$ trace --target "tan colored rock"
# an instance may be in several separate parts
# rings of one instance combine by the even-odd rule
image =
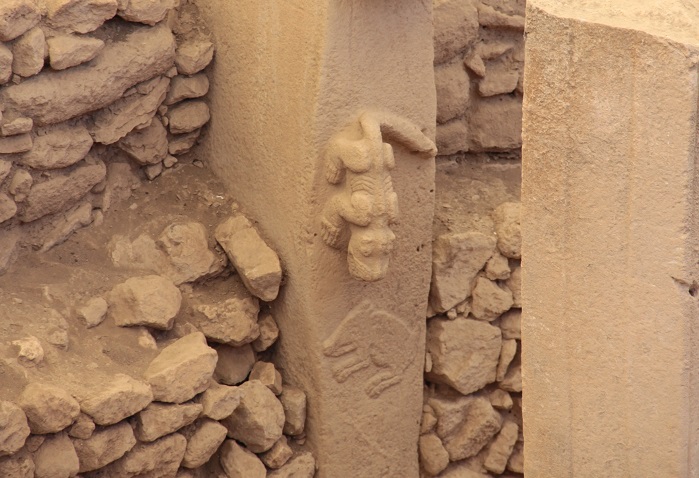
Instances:
[[[180,467],[187,443],[186,438],[177,432],[153,442],[137,444],[120,459],[104,470],[106,477],[125,477],[164,478],[174,476]]]
[[[9,41],[18,37],[36,25],[39,21],[41,17],[40,11],[35,1],[31,0],[4,0],[0,5],[0,41]]]
[[[270,450],[260,455],[262,461],[269,469],[277,469],[286,464],[293,455],[293,451],[289,445],[286,436],[282,436],[273,446]]]
[[[27,418],[22,409],[13,403],[6,401],[0,401],[0,456],[11,455],[20,450],[24,445],[27,438],[30,434],[30,429],[28,425]]]
[[[286,385],[279,397],[283,407],[285,418],[284,426],[283,430],[285,434],[292,436],[296,436],[303,433],[305,427],[307,402],[306,395],[302,390],[297,387]]]
[[[427,341],[427,350],[430,354],[433,362],[432,369],[426,376],[430,381],[449,385],[464,395],[472,393],[495,381],[498,362],[501,349],[501,332],[499,328],[483,322],[460,317],[454,320],[448,320],[436,318],[430,320],[428,324]]]
[[[260,335],[252,344],[253,349],[257,352],[263,352],[273,345],[276,341],[279,335],[279,330],[272,314],[266,311],[260,314],[258,321],[259,331]]]
[[[175,63],[180,74],[193,75],[204,69],[212,60],[214,52],[214,45],[210,41],[193,39],[178,45],[175,59]]]
[[[19,215],[21,222],[30,222],[49,214],[55,213],[66,209],[70,205],[86,195],[90,189],[104,179],[107,170],[103,163],[98,164],[81,166],[67,174],[57,175],[46,181],[33,185],[26,200],[26,207]]]
[[[163,166],[166,168],[171,168],[178,162],[177,158],[169,154],[163,161]]]
[[[493,407],[500,410],[511,410],[513,406],[513,402],[512,398],[509,393],[501,389],[495,389],[487,395]]]
[[[432,282],[430,295],[432,307],[438,312],[447,311],[463,301],[471,295],[477,274],[481,270],[492,255],[496,242],[494,237],[489,237],[479,232],[469,232],[467,233],[450,233],[439,236],[433,245],[433,259]]]
[[[198,402],[203,406],[202,415],[215,420],[221,420],[231,415],[240,402],[241,398],[240,388],[236,387],[218,384],[217,382],[212,382],[207,390],[202,393],[198,398]]]
[[[18,399],[18,404],[26,414],[31,431],[36,434],[56,433],[71,425],[80,413],[80,405],[69,393],[62,389],[54,386],[35,382],[26,386]]]
[[[512,293],[513,297],[513,303],[512,307],[518,308],[522,308],[521,285],[521,267],[519,265],[513,268],[511,275],[508,280],[506,280],[505,284]]]
[[[242,443],[253,452],[258,453],[269,450],[281,436],[285,420],[284,410],[281,403],[269,389],[259,381],[254,380],[246,382],[239,387],[241,391],[241,402],[231,415],[221,422],[228,428],[228,435]]]
[[[199,332],[195,332],[179,339],[166,347],[161,352],[150,364],[144,374],[145,379],[151,384],[155,400],[166,402],[181,403],[191,399],[197,394],[206,390],[215,368],[218,357],[216,351],[208,346],[204,335]]]
[[[136,444],[136,440],[131,427],[126,421],[121,423],[97,430],[87,439],[73,439],[73,444],[79,459],[80,465],[79,473],[82,473],[99,469],[120,458]]]
[[[17,228],[13,228],[6,231],[0,231],[0,275],[4,274],[10,267],[18,255],[18,245],[20,234]]]
[[[208,462],[224,441],[226,439],[227,431],[226,427],[214,420],[204,418],[195,423],[193,432],[187,434],[187,445],[182,464],[182,466],[189,468],[196,468],[203,465]]]
[[[18,358],[19,363],[25,366],[35,366],[41,363],[44,358],[44,351],[40,341],[34,336],[29,336],[25,338],[16,340],[12,342],[12,345],[19,347]]]
[[[491,478],[491,475],[482,473],[473,469],[473,468],[469,461],[462,461],[460,462],[452,463],[449,467],[440,474],[438,478]],[[508,478],[507,476],[502,478]]]
[[[434,63],[439,64],[445,62],[466,49],[474,43],[478,37],[478,11],[476,7],[476,2],[469,0],[442,0],[435,2],[434,13]]]
[[[102,323],[106,316],[108,309],[108,304],[106,300],[100,297],[94,297],[78,308],[77,309],[78,316],[83,320],[88,328],[94,327]]]
[[[316,463],[312,454],[308,452],[304,452],[295,456],[282,467],[280,469],[272,471],[268,474],[268,478],[314,478],[316,471]]]
[[[151,121],[150,125],[141,129],[134,129],[123,138],[116,144],[140,165],[154,165],[162,161],[168,153],[167,133],[161,122],[156,119]]]
[[[135,424],[135,435],[140,442],[150,442],[176,431],[194,422],[200,414],[202,410],[202,405],[196,403],[170,404],[166,404],[154,402],[139,413],[136,417]]]
[[[484,464],[485,469],[496,474],[500,474],[504,472],[518,437],[519,428],[517,424],[511,421],[505,421],[500,432],[487,449],[486,454],[486,458]]]
[[[33,120],[30,118],[24,118],[20,117],[8,122],[3,123],[0,131],[3,136],[9,136],[27,133],[31,132],[33,125]]]
[[[151,181],[158,177],[162,172],[164,168],[162,162],[158,162],[158,163],[147,165],[143,168],[146,178]]]
[[[7,478],[35,478],[35,466],[32,458],[30,454],[26,452],[20,452],[8,457],[4,457],[0,458],[0,476]]]
[[[468,131],[468,127],[465,120],[461,118],[457,118],[446,123],[437,125],[436,142],[439,155],[451,155],[460,152],[465,152],[469,150]]]
[[[522,392],[522,382],[521,361],[516,357],[505,374],[503,380],[499,382],[499,387],[506,391],[513,392]]]
[[[47,39],[50,65],[55,70],[61,70],[76,66],[89,61],[96,57],[99,52],[104,48],[104,41],[97,38],[86,37],[75,35],[61,35]]]
[[[256,360],[256,355],[252,347],[248,344],[240,347],[233,347],[225,345],[219,345],[215,346],[218,356],[218,360],[214,376],[219,382],[229,385],[236,385],[244,381],[248,376]]]
[[[174,135],[170,136],[168,151],[170,155],[180,155],[190,150],[196,143],[201,133],[201,128],[192,132],[183,134]]]
[[[23,202],[26,198],[33,184],[33,178],[29,172],[23,169],[17,169],[13,175],[8,188],[8,192],[13,195],[16,202]]]
[[[484,277],[478,277],[472,293],[473,298],[471,312],[476,318],[488,321],[492,321],[512,307],[513,303],[512,293],[508,290],[500,287],[494,282]]]
[[[457,61],[445,65],[441,65],[435,68],[435,79],[437,95],[437,119],[438,123],[445,123],[455,118],[465,116],[468,107],[470,98],[470,84],[468,75],[461,62]]]
[[[42,125],[60,122],[106,106],[121,98],[127,89],[168,70],[173,63],[175,42],[171,31],[164,27],[136,29],[126,34],[122,40],[107,45],[97,57],[88,65],[84,65],[57,72],[45,71],[42,75],[6,88],[0,93],[0,97],[7,107],[33,119],[36,125]]]
[[[126,326],[141,325],[163,330],[168,330],[172,328],[175,316],[179,313],[182,297],[180,291],[169,279],[155,275],[131,278],[113,288],[107,297],[110,315],[118,326]]]
[[[174,134],[190,133],[200,128],[210,120],[210,114],[208,105],[202,101],[198,100],[192,100],[186,102],[180,103],[172,107],[168,110],[167,117],[169,121],[169,131]]]
[[[257,298],[253,297],[242,287],[236,287],[230,292],[232,297],[218,303],[207,303],[194,306],[194,312],[191,318],[192,323],[210,339],[216,342],[228,344],[234,346],[241,346],[252,342],[259,337],[259,328],[257,322],[257,317],[259,310],[259,304]]]
[[[13,163],[12,161],[8,160],[0,160],[0,185],[4,180],[4,179],[8,177],[12,169]]]
[[[267,475],[265,466],[255,454],[240,446],[234,440],[227,440],[223,445],[221,449],[220,462],[228,478],[265,478]]]
[[[46,438],[46,439],[33,456],[33,460],[35,465],[35,478],[71,478],[77,475],[79,468],[79,460],[72,443],[66,434],[60,433]]]
[[[192,99],[205,96],[209,89],[209,80],[206,74],[202,73],[192,76],[179,75],[172,78],[170,89],[164,102],[165,105],[172,105],[186,99]]]
[[[518,441],[515,446],[507,464],[507,470],[517,473],[524,473],[524,444],[522,441]]]
[[[150,25],[154,25],[163,20],[170,9],[179,6],[179,0],[125,0],[119,5],[118,15],[125,20],[129,21],[142,23]]]
[[[255,380],[259,381],[266,386],[276,395],[280,395],[282,392],[282,378],[280,372],[276,370],[274,364],[269,362],[259,361],[253,366],[248,380]]]
[[[215,232],[216,239],[223,248],[248,289],[252,294],[265,301],[274,300],[277,296],[281,282],[282,272],[278,256],[261,238],[248,219],[239,214],[228,219],[218,226]]]
[[[420,463],[425,472],[432,476],[437,475],[446,468],[449,463],[449,454],[444,448],[440,439],[436,434],[431,433],[420,436],[418,449],[419,451]]]
[[[0,43],[0,85],[4,84],[8,82],[12,76],[12,64],[13,60],[12,51],[6,46]]]
[[[80,204],[72,208],[62,215],[63,216],[53,223],[52,228],[45,236],[40,252],[45,252],[57,245],[62,243],[68,239],[75,231],[92,223],[93,219],[92,206],[90,202],[85,201]]]
[[[66,168],[85,158],[93,145],[93,141],[87,129],[81,125],[72,125],[63,123],[55,126],[38,129],[32,150],[22,155],[19,160],[20,164],[39,170]]]
[[[26,134],[0,138],[0,154],[9,154],[26,152],[32,149],[33,142],[30,134]]]
[[[0,192],[0,224],[11,219],[16,215],[17,211],[17,206],[14,200],[5,194]]]
[[[517,341],[513,339],[503,340],[498,364],[496,374],[496,381],[500,382],[503,381],[508,370],[510,364],[514,358],[517,352]]]
[[[115,374],[108,384],[101,384],[97,387],[93,387],[83,392],[80,401],[80,407],[83,412],[92,418],[97,425],[112,425],[139,412],[149,405],[153,399],[153,395],[148,384],[134,379],[124,374]]]
[[[96,427],[94,422],[87,414],[81,413],[77,418],[73,424],[68,431],[68,435],[73,438],[86,439],[90,438]]]
[[[521,98],[508,95],[501,95],[496,97],[482,99],[474,103],[469,118],[470,150],[475,151],[503,151],[520,148],[522,144],[521,133],[522,102]]]
[[[511,310],[502,315],[499,321],[499,325],[502,331],[503,339],[521,339],[521,309],[511,309]]]
[[[487,262],[485,270],[486,277],[491,280],[506,280],[511,276],[511,272],[508,259],[497,251]]]
[[[94,118],[94,124],[91,128],[91,133],[95,141],[104,144],[113,144],[137,128],[152,126],[153,120],[158,107],[165,97],[170,80],[166,77],[159,77],[140,84],[145,89],[137,90],[95,113]],[[152,129],[143,135],[139,135],[124,144],[123,148],[133,157],[141,160],[145,164],[152,164],[145,161],[157,162],[154,157],[164,158],[165,154],[162,133],[159,129]],[[139,142],[148,142],[149,147],[138,147]]]
[[[40,72],[44,65],[44,53],[46,50],[46,38],[42,29],[38,27],[34,27],[19,38],[12,46],[12,72],[23,77],[33,76]]]
[[[500,62],[487,68],[485,77],[478,83],[478,92],[483,97],[489,97],[504,94],[512,93],[517,87],[520,75],[518,71],[513,69],[510,63]]]
[[[430,405],[425,404],[423,407],[423,412],[421,420],[420,430],[420,434],[430,433],[435,428],[437,421],[434,411]]]
[[[66,30],[70,32],[87,33],[97,29],[107,20],[111,19],[116,14],[117,6],[117,0],[46,0],[47,9],[47,13],[49,24],[55,28]]]
[[[172,224],[166,227],[157,240],[157,245],[165,252],[173,270],[167,274],[174,283],[192,282],[216,273],[220,264],[213,252],[209,249],[207,228],[202,224],[195,221]]]
[[[513,29],[519,31],[524,31],[525,20],[523,16],[519,15],[510,15],[499,11],[487,4],[478,4],[478,20],[480,25],[491,28],[496,28]]]
[[[497,240],[498,248],[503,255],[510,258],[517,259],[521,259],[521,245],[522,241],[520,221],[520,203],[506,202],[497,207],[493,213],[493,218],[498,239]]]

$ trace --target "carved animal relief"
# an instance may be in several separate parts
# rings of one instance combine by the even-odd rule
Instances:
[[[396,166],[392,145],[384,140],[398,143],[428,159],[436,154],[436,146],[417,126],[405,119],[391,114],[367,112],[361,114],[357,124],[332,138],[326,150],[326,178],[329,183],[340,187],[325,207],[321,221],[322,237],[326,244],[335,248],[347,247],[349,272],[356,279],[366,281],[376,281],[385,277],[395,240],[391,227],[398,220],[398,199],[393,187],[390,171]]]

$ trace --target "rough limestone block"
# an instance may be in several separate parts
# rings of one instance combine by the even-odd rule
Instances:
[[[17,206],[14,200],[13,200],[7,195],[3,193],[0,193],[0,224],[12,218],[16,215],[17,211]]]
[[[230,386],[218,384],[217,382],[212,382],[207,390],[200,395],[197,400],[202,406],[202,415],[215,420],[221,420],[231,415],[240,402],[241,394],[239,387]]]
[[[445,123],[455,118],[460,117],[465,115],[469,104],[470,96],[470,83],[468,75],[461,61],[457,61],[445,65],[441,65],[435,68],[435,80],[437,95],[437,119],[438,123]]]
[[[259,337],[260,332],[257,320],[259,305],[257,298],[253,296],[242,286],[231,288],[230,297],[222,301],[215,302],[205,296],[202,303],[195,299],[192,314],[189,320],[211,340],[220,343],[236,346],[241,346],[252,342]]]
[[[472,292],[473,299],[471,312],[476,318],[489,321],[493,320],[511,308],[513,304],[513,297],[511,292],[498,286],[495,282],[490,280],[485,277],[478,277],[476,284]]]
[[[267,478],[314,478],[316,471],[316,463],[313,455],[309,452],[302,452],[295,456],[282,467],[269,473]]]
[[[218,361],[216,367],[214,376],[217,381],[229,385],[236,385],[244,381],[248,376],[256,361],[256,355],[249,343],[240,347],[235,347],[224,345],[219,345],[215,346],[218,356]]]
[[[463,394],[470,394],[495,381],[497,367],[501,350],[501,332],[499,328],[483,322],[460,317],[454,320],[434,318],[428,323],[427,344],[427,349],[432,359],[432,370],[425,376],[431,381],[449,385]]]
[[[502,315],[499,321],[499,325],[502,331],[503,339],[521,339],[521,326],[522,314],[521,310],[515,309],[511,309],[511,310]]]
[[[0,154],[9,154],[26,152],[32,149],[33,142],[30,134],[22,134],[8,137],[0,138]]]
[[[270,450],[260,455],[260,458],[265,465],[266,466],[271,469],[278,469],[288,462],[288,461],[293,455],[293,451],[289,445],[286,436],[282,436],[274,445]]]
[[[138,443],[121,458],[107,467],[103,472],[105,476],[113,477],[130,477],[141,476],[166,477],[175,475],[183,458],[186,446],[186,440],[184,436],[177,432],[150,443]]]
[[[90,438],[96,427],[94,421],[88,416],[82,413],[76,418],[76,419],[72,426],[68,429],[68,435],[73,438],[86,439]]]
[[[179,135],[170,135],[168,149],[169,154],[174,155],[180,155],[190,150],[196,143],[201,133],[201,128],[192,132]]]
[[[522,241],[520,219],[521,215],[521,211],[520,203],[507,202],[502,204],[496,208],[492,215],[498,240],[497,239],[498,248],[503,255],[509,258],[516,259],[521,259],[521,245]]]
[[[99,52],[104,48],[104,41],[97,38],[86,37],[75,35],[60,35],[47,40],[49,55],[50,66],[55,70],[61,70],[76,66],[89,61],[96,57]]]
[[[143,410],[136,416],[135,425],[135,435],[140,442],[150,442],[176,431],[190,424],[196,420],[202,411],[202,405],[195,403],[171,404],[155,403],[151,404]]]
[[[492,255],[496,244],[495,238],[487,236],[479,232],[469,232],[467,233],[449,233],[439,236],[434,243],[433,250],[432,282],[430,295],[432,308],[437,312],[444,312],[454,307],[465,300],[471,295],[477,275]]]
[[[226,427],[213,419],[204,418],[195,423],[193,432],[187,434],[187,445],[182,464],[182,466],[189,468],[196,468],[203,465],[208,462],[224,441],[226,439],[227,431]]]
[[[35,466],[31,454],[25,451],[6,457],[0,458],[0,476],[11,478],[33,478],[34,476]]]
[[[186,282],[192,282],[212,275],[220,270],[221,265],[215,254],[210,250],[208,240],[208,229],[202,224],[197,222],[190,221],[174,223],[167,226],[158,238],[157,245],[166,255],[173,268],[165,273],[176,285]]]
[[[46,41],[42,28],[36,27],[23,34],[18,40],[16,40],[12,46],[13,60],[12,67],[13,73],[17,74],[23,77],[29,77],[35,75],[40,72],[44,64],[44,55],[46,48]]]
[[[151,385],[155,400],[174,403],[182,403],[207,389],[215,368],[218,357],[216,351],[208,346],[204,335],[199,332],[195,332],[179,339],[163,349],[157,357],[153,360],[145,371],[144,376]]]
[[[12,76],[12,64],[13,60],[12,51],[6,46],[0,43],[0,85],[8,82]]]
[[[29,336],[25,338],[12,341],[12,345],[19,346],[18,358],[18,362],[24,366],[29,367],[38,365],[44,360],[44,351],[39,339],[33,336]]]
[[[484,98],[474,102],[469,117],[470,150],[475,152],[484,151],[505,151],[521,147],[522,143],[521,131],[522,127],[522,99],[518,97],[509,95],[501,95],[496,97]]]
[[[0,41],[9,41],[18,37],[37,24],[42,16],[36,2],[32,0],[4,0],[0,5]]]
[[[136,444],[136,440],[131,427],[127,422],[122,422],[117,424],[97,430],[87,439],[73,439],[73,444],[79,459],[80,465],[80,473],[96,470],[105,466],[120,458]]]
[[[121,3],[117,14],[123,19],[128,21],[142,23],[150,25],[154,25],[164,19],[169,10],[179,6],[180,0],[126,0]]]
[[[149,385],[123,374],[116,374],[108,384],[103,384],[97,387],[93,387],[82,393],[80,404],[81,411],[91,417],[97,425],[110,425],[118,422],[137,413],[149,405],[154,398]]]
[[[434,64],[440,64],[450,59],[459,53],[464,51],[477,40],[479,35],[478,12],[475,1],[469,0],[439,0],[434,3]]]
[[[36,125],[42,125],[60,122],[106,106],[121,98],[126,90],[139,83],[165,72],[172,66],[174,59],[175,40],[170,30],[165,27],[136,29],[126,34],[122,40],[107,45],[97,57],[88,65],[83,65],[57,72],[49,71],[16,85],[9,86],[0,93],[0,99],[5,103],[6,109],[17,111],[33,119]]]
[[[269,388],[275,395],[280,395],[282,392],[282,378],[280,372],[276,370],[274,364],[269,362],[259,361],[253,366],[248,380],[255,380],[259,381]]]
[[[512,270],[511,275],[505,282],[506,287],[512,292],[513,299],[513,303],[512,307],[517,308],[522,308],[521,284],[522,276],[522,269],[520,265],[516,265]]]
[[[175,60],[178,72],[187,75],[193,75],[204,69],[212,60],[214,52],[214,46],[212,42],[206,40],[192,39],[178,45]]]
[[[31,431],[36,434],[56,433],[71,425],[80,413],[80,405],[69,393],[62,389],[51,385],[38,383],[29,383],[18,398],[18,403],[26,415]]]
[[[93,141],[86,127],[79,125],[72,125],[64,123],[49,127],[41,128],[37,130],[32,150],[20,156],[18,163],[34,169],[44,170],[65,168],[72,165],[85,158],[93,145]]]
[[[484,464],[484,468],[493,473],[500,474],[504,472],[518,437],[519,428],[516,423],[508,420],[503,424],[502,428],[495,439],[488,447]]]
[[[439,155],[449,155],[461,152],[467,152],[469,148],[468,126],[465,119],[458,118],[446,123],[437,125],[436,142]]]
[[[155,119],[146,128],[132,130],[116,144],[140,165],[154,165],[161,162],[165,158],[168,153],[167,131],[159,120]]]
[[[267,474],[265,466],[257,456],[239,445],[234,440],[227,440],[221,448],[220,462],[226,474],[230,478],[265,478]]]
[[[436,434],[431,433],[429,434],[421,435],[419,439],[418,446],[420,457],[420,462],[423,469],[429,474],[433,476],[437,475],[447,467],[449,463],[449,454],[444,448],[440,439]]]
[[[498,364],[496,372],[496,381],[501,382],[504,380],[509,367],[515,357],[517,350],[517,341],[513,339],[508,340],[503,340]]]
[[[33,125],[33,121],[29,118],[17,118],[13,120],[3,123],[0,129],[0,133],[4,136],[9,136],[27,133],[31,132]]]
[[[173,77],[170,85],[170,89],[164,102],[165,105],[172,105],[186,99],[198,98],[206,95],[209,89],[209,80],[207,74],[201,73],[193,76],[188,76],[180,75]]]
[[[34,476],[37,478],[67,478],[74,477],[79,472],[79,460],[74,447],[70,439],[65,433],[48,436],[34,454],[33,459],[35,466],[35,472]]]
[[[147,326],[163,330],[170,330],[174,323],[174,319],[180,309],[182,297],[181,292],[169,279],[155,275],[140,277],[135,277],[115,286],[107,297],[110,315],[118,326]]]
[[[29,172],[23,169],[17,169],[10,180],[8,191],[14,198],[17,203],[25,201],[33,184],[33,178]]]
[[[279,329],[272,315],[268,312],[262,312],[258,320],[258,324],[260,335],[252,344],[253,349],[257,352],[265,351],[275,343],[279,335]]]
[[[30,429],[28,425],[27,418],[25,414],[19,406],[7,401],[0,401],[0,456],[11,455],[15,453],[23,447],[27,438],[30,434]]]
[[[210,118],[210,113],[208,105],[202,101],[198,100],[192,100],[175,105],[167,111],[167,117],[169,121],[169,131],[173,134],[180,134],[193,132],[206,124]]]
[[[513,69],[511,64],[507,62],[500,62],[487,68],[485,78],[479,81],[478,86],[478,93],[483,97],[489,97],[504,94],[512,93],[517,87],[519,81],[520,75],[518,71]]]
[[[285,416],[284,433],[291,436],[296,436],[302,434],[304,430],[306,418],[306,409],[307,403],[306,394],[300,389],[296,387],[287,385],[284,388],[279,398],[283,407]]]
[[[117,0],[46,0],[47,11],[47,15],[49,23],[54,28],[66,30],[70,32],[87,33],[95,30],[107,20],[111,19],[116,14],[117,8]]]
[[[108,309],[108,304],[104,298],[96,297],[89,300],[77,309],[78,316],[83,320],[88,328],[94,327],[102,323],[106,316]]]
[[[240,386],[241,396],[241,402],[231,415],[221,422],[228,428],[228,435],[242,443],[253,452],[258,453],[269,450],[281,436],[285,421],[284,410],[281,403],[269,389],[259,381],[254,380],[246,382]]]
[[[491,280],[505,280],[509,278],[511,274],[508,258],[497,252],[487,262],[485,270],[486,277]]]

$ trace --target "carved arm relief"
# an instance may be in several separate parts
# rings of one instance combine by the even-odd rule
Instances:
[[[354,131],[346,130],[333,137],[330,141],[325,154],[327,182],[340,186],[324,209],[321,221],[321,236],[327,245],[338,249],[347,246],[349,272],[355,279],[365,281],[377,281],[386,276],[395,238],[391,226],[398,221],[398,199],[393,187],[390,171],[396,166],[391,141],[402,145],[429,160],[436,155],[436,146],[417,126],[405,119],[389,113],[366,112],[361,114]]]

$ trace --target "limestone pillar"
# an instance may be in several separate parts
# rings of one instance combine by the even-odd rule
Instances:
[[[417,445],[422,399],[426,299],[429,291],[434,180],[433,144],[436,104],[434,96],[431,0],[296,0],[280,2],[253,0],[198,0],[198,4],[213,30],[217,47],[211,90],[212,124],[207,139],[209,160],[284,263],[285,283],[272,308],[281,330],[278,352],[285,381],[304,388],[308,395],[307,440],[318,458],[318,477],[418,478]]]
[[[697,292],[699,248],[697,161],[697,129],[699,125],[699,11],[695,3],[677,0],[617,1],[533,0],[528,5],[525,83],[523,173],[523,344],[525,475],[529,478],[564,477],[691,477],[699,475],[699,343],[697,337]]]

